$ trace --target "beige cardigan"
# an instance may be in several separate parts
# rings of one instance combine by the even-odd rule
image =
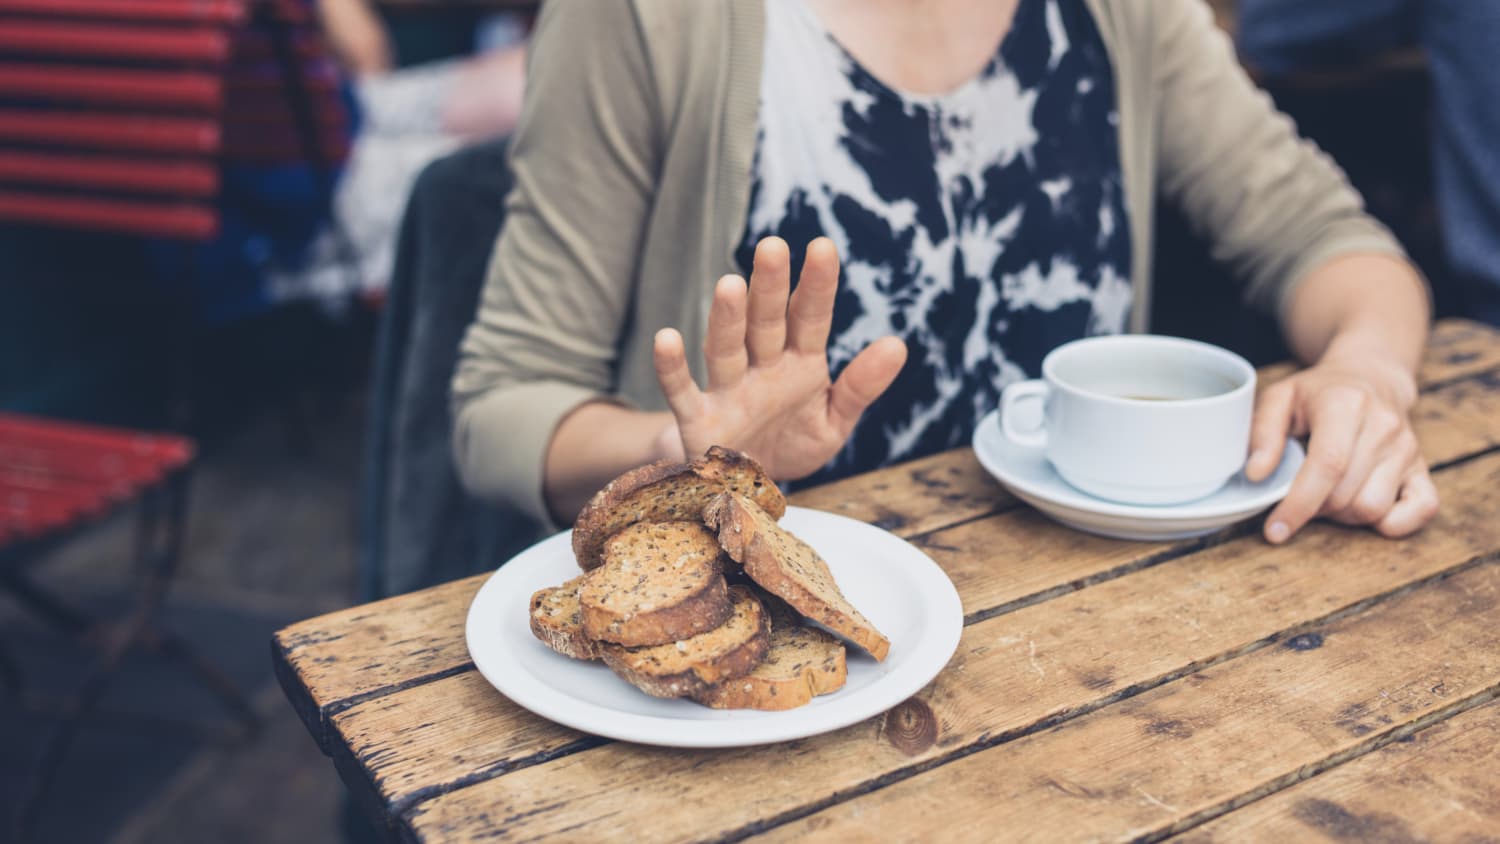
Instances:
[[[548,523],[542,488],[546,448],[560,419],[582,402],[604,396],[645,409],[664,409],[652,364],[652,337],[662,327],[677,327],[692,351],[701,346],[714,279],[738,270],[731,256],[744,231],[759,96],[764,0],[547,0],[535,34],[524,112],[509,151],[515,182],[476,319],[464,340],[453,388],[455,460],[466,486],[477,495],[507,502]],[[1247,302],[1278,311],[1299,279],[1335,255],[1356,251],[1401,254],[1388,232],[1363,213],[1361,201],[1335,164],[1302,139],[1241,71],[1228,39],[1216,29],[1203,0],[1087,0],[1115,68],[1123,178],[1133,240],[1133,330],[1144,330],[1150,308],[1153,206],[1158,192],[1179,205],[1213,243],[1213,253],[1245,278]],[[702,384],[702,356],[688,355]]]

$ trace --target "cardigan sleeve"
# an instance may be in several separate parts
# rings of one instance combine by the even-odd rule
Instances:
[[[1364,212],[1362,200],[1339,167],[1312,143],[1299,137],[1291,120],[1276,110],[1267,95],[1256,87],[1237,61],[1229,38],[1213,24],[1208,6],[1200,0],[1152,0],[1153,78],[1155,88],[1158,188],[1167,199],[1178,203],[1190,221],[1211,243],[1212,254],[1246,280],[1245,298],[1252,305],[1283,318],[1297,284],[1320,265],[1339,255],[1360,252],[1405,256],[1391,232]]]
[[[543,7],[531,45],[524,109],[509,151],[513,182],[476,317],[463,340],[452,389],[454,458],[461,480],[473,494],[512,505],[547,525],[551,524],[542,489],[547,448],[557,423],[581,402],[610,395],[614,387],[618,342],[630,309],[640,243],[655,190],[659,155],[657,98],[634,6],[626,0],[549,0]]]

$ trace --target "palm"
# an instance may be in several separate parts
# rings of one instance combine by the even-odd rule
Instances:
[[[883,338],[854,358],[836,383],[830,377],[825,353],[839,268],[836,254],[826,238],[811,243],[799,286],[788,302],[789,260],[785,244],[775,238],[762,241],[756,252],[755,267],[748,295],[742,279],[731,276],[721,279],[715,293],[704,350],[709,376],[708,390],[700,390],[689,375],[680,337],[670,330],[659,335],[656,349],[658,375],[676,420],[683,450],[694,455],[715,444],[735,447],[758,459],[774,479],[783,480],[805,477],[824,465],[843,446],[864,408],[887,388],[905,360],[905,347],[895,338]]]

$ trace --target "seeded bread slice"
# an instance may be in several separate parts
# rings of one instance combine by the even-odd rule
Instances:
[[[633,523],[698,520],[704,507],[713,497],[726,490],[749,496],[776,519],[785,513],[785,498],[775,484],[756,462],[742,453],[714,445],[701,457],[688,463],[660,461],[624,473],[600,490],[578,516],[572,535],[572,546],[580,567],[587,571],[602,565],[603,544],[616,533]]]
[[[785,601],[801,614],[820,623],[857,644],[879,660],[884,660],[891,643],[842,594],[825,561],[808,545],[779,526],[776,521],[751,499],[727,492],[713,499],[702,515],[708,525],[718,531],[719,543],[758,585]]]
[[[596,660],[600,657],[598,645],[584,633],[579,591],[586,576],[579,576],[557,587],[540,590],[532,596],[530,604],[530,627],[535,636],[553,650],[566,656],[582,660]]]
[[[603,659],[618,675],[649,695],[668,698],[685,697],[704,694],[713,686],[745,676],[763,661],[770,647],[770,623],[760,603],[749,590],[743,587],[735,587],[729,591],[734,610],[728,621],[718,628],[674,643],[642,648],[627,648],[606,644],[601,647]]]
[[[638,523],[625,528],[606,543],[603,552],[604,564],[585,575],[580,594],[583,630],[588,637],[629,647],[649,646],[675,642],[717,628],[730,618],[731,606],[719,559],[722,552],[714,535],[699,522],[682,521],[661,523]]]
[[[700,703],[716,709],[750,709],[776,711],[797,708],[811,701],[814,696],[831,693],[843,687],[847,678],[847,671],[844,645],[830,634],[812,627],[782,623],[781,618],[774,618],[770,648],[764,661],[746,676],[721,683],[693,697]]]

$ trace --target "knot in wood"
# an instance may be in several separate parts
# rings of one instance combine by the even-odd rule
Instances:
[[[938,731],[937,719],[928,705],[920,699],[914,697],[903,702],[887,712],[884,719],[883,732],[894,747],[907,755],[916,756],[928,749],[936,742]]]

